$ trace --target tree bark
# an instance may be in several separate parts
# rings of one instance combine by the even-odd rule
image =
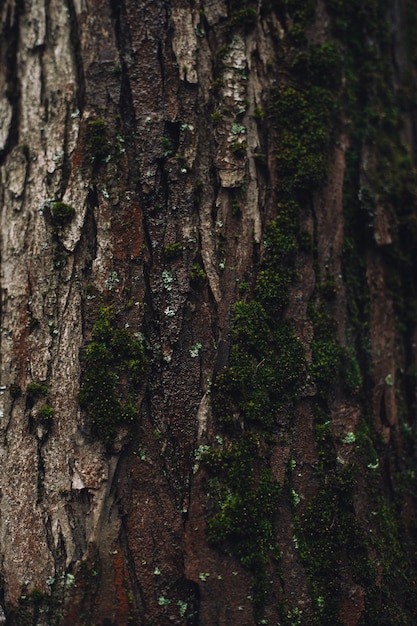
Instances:
[[[1,491],[0,526],[1,620],[9,624],[185,624],[192,626],[275,624],[337,625],[414,624],[417,611],[415,456],[417,276],[414,250],[417,243],[416,113],[417,14],[411,0],[224,1],[2,0],[0,54],[1,340]]]

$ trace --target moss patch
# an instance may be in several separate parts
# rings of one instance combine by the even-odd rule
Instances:
[[[238,442],[226,444],[221,450],[207,449],[200,459],[211,469],[210,488],[215,510],[208,523],[208,541],[226,552],[232,552],[254,576],[253,602],[255,619],[257,623],[261,620],[267,592],[267,569],[269,560],[278,561],[280,554],[275,544],[274,529],[277,502],[281,491],[279,483],[273,479],[270,469],[261,469],[264,462],[263,455],[267,453],[267,449],[259,436],[246,432]]]
[[[51,215],[52,221],[55,226],[65,226],[71,222],[75,216],[75,210],[72,206],[61,201],[57,202],[54,202],[51,207]]]
[[[80,398],[80,406],[85,409],[91,421],[91,431],[93,435],[104,441],[107,446],[111,446],[120,427],[125,426],[132,427],[138,419],[138,411],[136,398],[139,386],[144,380],[147,369],[147,361],[142,343],[131,335],[127,330],[115,328],[115,320],[111,308],[102,307],[92,331],[92,341],[86,348],[84,360],[85,365],[81,383]]]
[[[107,123],[101,118],[88,120],[88,150],[91,162],[96,164],[105,159],[109,153],[109,146],[107,138]]]

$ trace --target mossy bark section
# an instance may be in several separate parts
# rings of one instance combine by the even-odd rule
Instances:
[[[60,3],[19,3],[3,12],[5,92],[0,100],[2,225],[2,431],[1,602],[10,624],[138,623],[149,624],[413,624],[415,617],[415,497],[413,493],[416,363],[415,179],[416,14],[411,1],[240,2],[124,2]]]

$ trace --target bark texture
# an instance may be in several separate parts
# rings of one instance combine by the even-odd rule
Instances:
[[[302,1],[234,0],[0,0],[0,189],[1,205],[0,620],[9,624],[116,624],[212,626],[268,624],[309,625],[414,624],[417,611],[415,460],[417,277],[417,181],[415,168],[417,13],[409,0]]]

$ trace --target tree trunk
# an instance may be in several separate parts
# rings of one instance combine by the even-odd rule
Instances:
[[[415,457],[417,278],[417,183],[415,160],[417,89],[417,12],[411,0],[279,0],[119,1],[81,0],[1,0],[0,56],[1,330],[1,395],[0,620],[9,624],[69,625],[178,624],[197,626],[414,624],[417,608]]]

